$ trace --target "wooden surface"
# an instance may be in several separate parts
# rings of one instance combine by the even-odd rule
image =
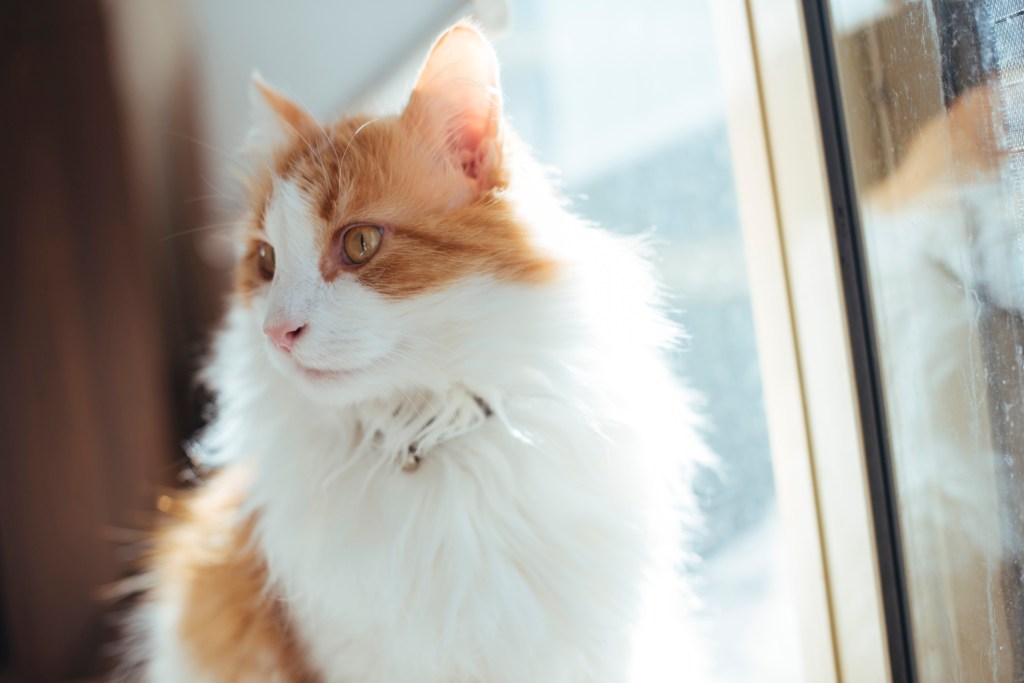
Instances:
[[[107,638],[109,621],[97,590],[123,574],[126,566],[113,539],[124,529],[139,528],[173,445],[166,415],[167,373],[159,325],[152,260],[141,233],[127,169],[124,137],[112,78],[101,2],[8,2],[0,5],[0,130],[4,137],[0,184],[0,315],[3,374],[0,390],[0,572],[7,663],[14,680],[41,681],[71,680],[102,670],[100,644]]]

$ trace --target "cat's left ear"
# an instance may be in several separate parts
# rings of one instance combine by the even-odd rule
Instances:
[[[246,142],[247,149],[259,153],[268,153],[281,146],[294,137],[317,126],[316,120],[307,110],[267,83],[255,70],[251,76],[250,97],[252,112],[252,123]]]
[[[469,21],[461,21],[448,30],[437,40],[421,70],[403,117],[441,145],[455,169],[459,170],[470,187],[480,193],[502,183],[501,164],[502,160],[501,129],[502,111],[497,58],[487,38]]]

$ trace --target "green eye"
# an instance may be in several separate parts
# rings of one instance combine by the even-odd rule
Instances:
[[[258,243],[256,254],[258,266],[261,275],[265,280],[269,281],[273,279],[276,264],[275,261],[275,253],[273,247],[264,241]]]
[[[382,241],[383,231],[379,226],[371,225],[356,225],[347,229],[342,238],[342,248],[346,259],[350,264],[359,265],[366,263],[376,254],[380,247]]]

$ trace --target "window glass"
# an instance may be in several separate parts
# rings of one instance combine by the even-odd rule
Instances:
[[[1024,681],[1024,412],[1024,117],[1024,2],[1000,0],[873,1],[833,0],[831,7],[845,118],[861,221],[892,463],[915,664],[921,681]]]

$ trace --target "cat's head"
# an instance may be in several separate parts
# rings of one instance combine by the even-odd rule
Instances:
[[[385,118],[356,117],[321,123],[301,107],[259,80],[254,81],[254,103],[262,110],[251,143],[262,160],[252,179],[250,193],[253,209],[236,280],[237,305],[246,308],[272,366],[313,394],[350,399],[417,383],[439,388],[473,349],[478,329],[497,313],[494,299],[503,290],[535,286],[551,278],[553,266],[532,243],[507,195],[508,173],[497,64],[492,47],[475,27],[463,22],[446,31],[432,48],[403,113]]]

